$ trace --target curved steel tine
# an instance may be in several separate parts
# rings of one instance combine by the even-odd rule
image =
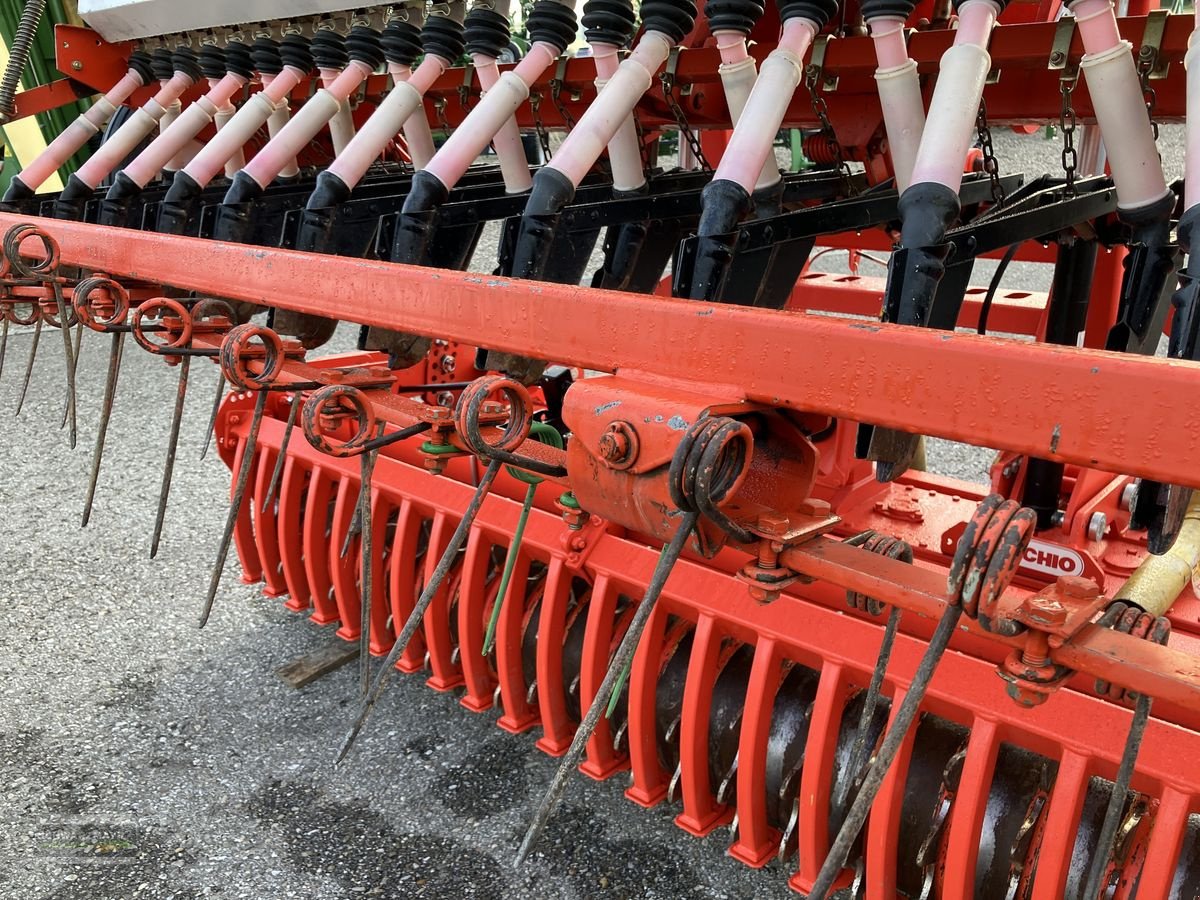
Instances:
[[[486,469],[472,499],[450,539],[443,554],[378,673],[353,725],[337,755],[335,765],[341,762],[349,752],[395,669],[395,664],[417,630],[426,612],[444,581],[466,538],[471,526],[499,471],[502,462],[493,459]]]
[[[373,527],[371,507],[372,497],[371,487],[374,464],[374,453],[368,451],[360,454],[360,487],[357,506],[361,527],[360,624],[359,661],[361,695],[364,700],[369,694],[371,669],[370,656],[370,618],[373,595]]]
[[[0,311],[0,316],[3,320],[0,320],[0,378],[2,378],[4,362],[6,354],[9,330],[10,323],[7,317]]]
[[[208,451],[215,428],[215,424],[221,402],[225,395],[226,379],[223,371],[219,370],[219,374],[216,391],[208,424],[205,438],[200,455],[200,460],[204,459]]]
[[[20,416],[27,393],[40,341],[42,326],[42,320],[40,316],[35,324],[29,353],[26,365],[23,382],[14,416]]]
[[[86,499],[82,519],[81,527],[87,527],[91,516],[108,427],[114,405],[116,389],[123,352],[125,332],[114,332],[111,336],[111,345],[108,371],[103,402],[98,426]]]
[[[191,357],[184,355],[179,364],[179,375],[176,400],[170,430],[166,455],[149,555],[151,559],[156,558],[160,543],[170,491],[187,391]]]
[[[669,543],[664,545],[643,599],[639,605],[606,672],[602,682],[575,734],[540,804],[518,851],[514,864],[519,867],[527,857],[553,813],[564,790],[568,779],[577,766],[600,719],[613,705],[622,688],[640,639],[671,572],[698,521],[699,513],[690,510],[681,518],[679,527]]]
[[[281,478],[286,459],[287,451],[299,409],[303,404],[303,393],[297,390],[293,396],[278,455],[260,511],[265,513],[269,508]]]
[[[199,622],[201,629],[207,624],[212,610],[244,496],[253,462],[259,432],[264,414],[268,391],[260,390],[257,395],[252,420],[238,468],[237,479],[213,570],[211,574],[209,587]]]
[[[70,325],[67,316],[66,306],[61,284],[56,280],[53,287],[60,330],[63,338],[67,394],[64,417],[69,423],[69,445],[72,450],[76,447],[77,440],[76,392],[74,355],[72,345]]]
[[[75,331],[74,346],[71,359],[72,371],[72,378],[77,378],[79,357],[81,350],[81,346],[83,330],[83,322],[78,322]],[[60,425],[60,430],[67,425],[69,409],[65,407]]]

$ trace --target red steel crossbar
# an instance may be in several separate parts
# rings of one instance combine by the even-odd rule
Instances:
[[[57,221],[48,229],[61,245],[63,262],[118,276],[128,276],[209,294],[521,353],[595,370],[651,372],[657,377],[721,386],[725,396],[881,425],[1163,481],[1200,487],[1198,364],[883,324],[687,301],[171,236]],[[26,220],[19,216],[0,214],[2,230]]]

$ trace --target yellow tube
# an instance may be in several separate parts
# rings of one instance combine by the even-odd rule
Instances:
[[[1148,555],[1112,599],[1134,604],[1154,616],[1164,615],[1190,582],[1200,561],[1200,492],[1195,492],[1190,502],[1177,538],[1170,550],[1161,556]]]

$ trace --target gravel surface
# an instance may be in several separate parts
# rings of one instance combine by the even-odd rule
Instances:
[[[0,657],[6,662],[0,705],[0,800],[7,819],[0,841],[0,896],[17,900],[114,900],[118,898],[575,897],[784,897],[788,869],[774,864],[755,872],[725,856],[725,831],[697,841],[674,826],[671,805],[642,811],[623,798],[624,776],[599,784],[577,777],[535,857],[518,873],[510,864],[523,827],[556,763],[532,747],[537,734],[510,736],[495,727],[496,713],[470,714],[449,694],[434,693],[418,675],[396,678],[347,764],[336,772],[330,765],[356,703],[353,665],[296,692],[282,684],[274,669],[334,638],[240,580],[231,559],[211,625],[200,633],[195,624],[227,504],[228,472],[215,456],[197,460],[216,374],[207,363],[195,367],[162,549],[156,562],[146,558],[175,383],[173,374],[142,352],[127,353],[92,525],[78,528],[106,362],[106,341],[89,334],[80,368],[80,447],[71,453],[57,428],[62,402],[62,346],[45,339],[24,412],[0,432],[5,467],[0,493],[6,534],[0,566]],[[1039,172],[1057,166],[1057,143],[1000,133],[995,143],[1004,168]],[[990,451],[935,441],[929,450],[933,469],[983,480]],[[21,363],[31,340],[26,333],[11,336],[0,396],[4,416],[15,406]],[[1015,265],[1006,284],[1044,289],[1047,272]],[[1163,129],[1169,164],[1179,173],[1179,133]]]

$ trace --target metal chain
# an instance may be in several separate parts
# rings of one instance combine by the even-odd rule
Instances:
[[[697,136],[691,127],[682,108],[676,99],[674,91],[676,86],[675,74],[673,65],[669,64],[660,76],[664,98],[677,125],[680,139],[686,141],[690,151],[705,172],[713,171],[712,167],[707,160]]]
[[[540,108],[542,100],[542,95],[540,91],[532,91],[530,95],[530,105],[535,129],[542,151],[544,161],[549,161],[552,155],[549,138],[540,114]]]
[[[474,68],[471,64],[464,67],[464,78],[457,90],[460,104],[465,113],[469,113],[473,105],[471,98],[471,93]]]
[[[1159,125],[1155,118],[1156,102],[1156,93],[1150,82],[1150,76],[1157,63],[1158,50],[1148,47],[1143,47],[1139,53],[1137,66],[1141,90],[1144,98],[1148,117],[1151,125],[1153,137],[1156,144],[1159,138]]]
[[[562,90],[564,86],[565,65],[568,58],[564,56],[560,60],[555,76],[549,82],[551,100],[559,113],[567,131],[573,130],[575,124],[575,120],[561,99]]]
[[[998,162],[994,152],[992,137],[988,123],[986,101],[981,98],[977,120],[978,138],[979,144],[983,154],[983,171],[989,176],[991,196],[995,205],[1002,206],[1006,200],[1005,193],[1000,181]]]
[[[451,133],[451,129],[445,114],[447,102],[443,96],[438,96],[434,101],[434,106],[437,116],[439,127],[443,132],[447,139]]]
[[[821,126],[821,133],[833,154],[847,194],[854,194],[852,177],[842,146],[838,140],[829,117],[827,104],[818,82],[821,73],[817,66],[808,66],[805,71],[804,83],[810,94],[811,107]]]
[[[1059,122],[1063,137],[1063,147],[1061,156],[1062,166],[1066,179],[1065,191],[1067,196],[1074,196],[1076,192],[1075,182],[1078,157],[1074,144],[1074,136],[1077,126],[1077,116],[1072,104],[1072,94],[1078,80],[1077,69],[1071,76],[1060,78],[1060,90],[1062,99]]]

